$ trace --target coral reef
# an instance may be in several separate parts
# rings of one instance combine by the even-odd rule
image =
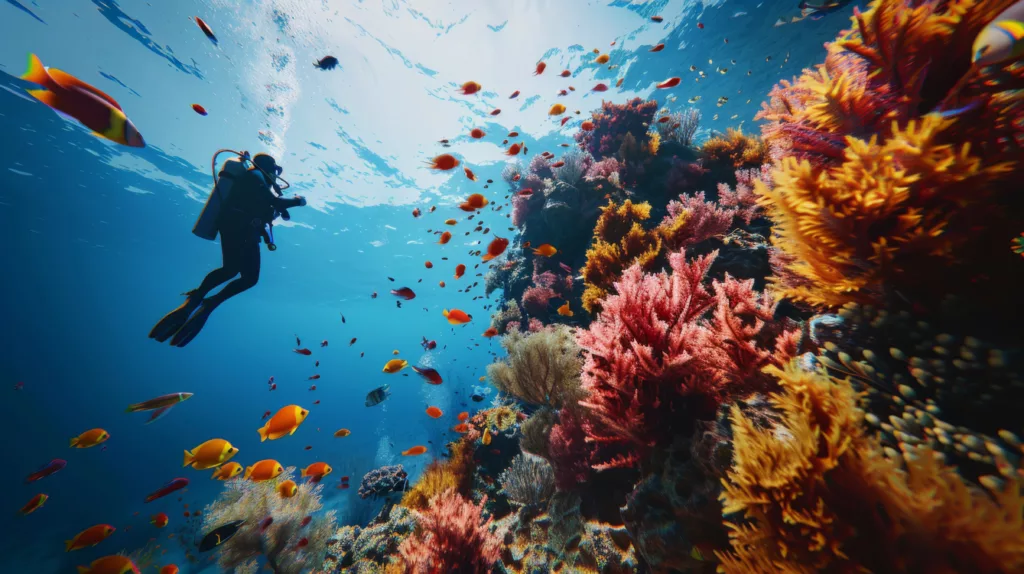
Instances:
[[[500,475],[499,480],[504,493],[511,502],[521,506],[540,505],[546,503],[555,491],[554,473],[550,464],[540,457],[527,454],[520,454],[515,457],[506,471]]]
[[[722,236],[728,231],[738,211],[721,207],[713,202],[705,201],[703,191],[692,196],[681,195],[678,201],[672,200],[667,207],[668,213],[657,229],[667,247],[672,250],[677,250],[691,246],[716,236]]]
[[[618,161],[615,157],[607,157],[593,163],[588,169],[585,175],[588,179],[610,179],[613,174],[617,175],[621,167]]]
[[[290,467],[274,480],[256,483],[245,480],[226,481],[224,490],[218,499],[203,509],[203,531],[209,531],[228,522],[239,520],[245,521],[234,536],[218,547],[219,565],[227,571],[262,557],[273,571],[282,574],[299,574],[324,561],[328,542],[336,530],[334,510],[321,513],[321,496],[323,485],[309,483],[299,484],[296,495],[285,499],[277,493],[277,485],[284,481],[293,479],[295,469]],[[268,516],[274,520],[268,528],[262,529],[260,525]],[[300,549],[295,546],[304,538],[308,543]],[[303,527],[302,522],[305,517],[311,517],[311,522]]]
[[[781,391],[770,398],[783,420],[775,428],[761,429],[733,407],[734,462],[721,495],[729,527],[732,551],[718,553],[723,573],[843,571],[902,572],[1016,572],[1024,570],[1024,500],[1016,481],[990,495],[968,486],[953,469],[942,464],[934,452],[926,446],[907,446],[892,459],[886,457],[876,439],[866,432],[854,389],[844,381],[835,382],[821,372],[805,371],[793,362],[782,369],[772,366],[766,371],[779,378]]]
[[[550,301],[558,296],[554,290],[548,287],[533,286],[526,289],[523,294],[522,299],[522,307],[528,314],[532,318],[547,319],[549,314],[548,309]]]
[[[405,539],[412,534],[415,527],[415,518],[409,510],[401,506],[394,505],[386,507],[377,518],[365,527],[353,526],[344,526],[338,529],[329,544],[322,570],[326,572],[333,572],[340,568],[344,572],[354,574],[381,574],[402,572],[401,567],[398,563],[398,548]]]
[[[566,408],[560,411],[558,421],[551,429],[549,433],[548,460],[552,463],[555,475],[555,483],[558,491],[567,491],[576,489],[581,484],[586,482],[591,470],[592,445],[587,441],[588,435],[584,429],[581,415],[577,414],[575,409]]]
[[[364,475],[357,493],[362,499],[371,498],[386,497],[393,493],[405,491],[408,486],[408,476],[401,464],[390,466],[385,466],[372,470]]]
[[[555,178],[569,185],[575,185],[588,171],[593,164],[593,158],[588,152],[577,149],[571,149],[558,158],[565,164],[561,167],[552,169]]]
[[[481,515],[487,497],[477,506],[453,491],[448,491],[432,498],[427,509],[421,512],[415,511],[416,529],[413,535],[402,542],[399,551],[405,572],[420,574],[447,572],[455,574],[488,574],[493,564],[499,559],[500,541],[489,529],[492,520],[483,521]]]
[[[574,138],[595,158],[603,158],[619,151],[627,135],[632,137],[635,142],[647,139],[647,127],[651,122],[658,107],[655,101],[645,101],[640,98],[635,98],[623,104],[617,104],[605,101],[600,111],[592,113],[590,121],[595,125],[592,131],[578,131]]]
[[[692,146],[702,118],[701,112],[695,108],[688,108],[684,111],[671,113],[663,107],[656,115],[659,119],[655,126],[663,142],[674,142],[683,146]],[[666,116],[669,120],[664,122],[659,121]]]
[[[523,401],[535,405],[547,405],[557,409],[574,402],[581,396],[579,378],[582,362],[579,349],[569,328],[561,325],[548,327],[538,332],[528,334],[510,333],[503,337],[501,343],[508,354],[505,358],[488,366],[487,373],[490,380],[498,389]]]
[[[461,439],[449,444],[449,457],[444,461],[436,460],[428,465],[421,476],[405,494],[402,499],[400,505],[415,510],[421,510],[427,508],[430,499],[443,492],[453,490],[459,494],[468,495],[472,480],[474,448],[470,440]]]
[[[743,134],[741,130],[729,128],[725,134],[714,136],[704,142],[700,151],[703,158],[709,163],[727,163],[736,168],[751,166],[759,166],[766,162],[768,151],[767,145],[758,137]]]
[[[735,216],[744,221],[745,225],[750,225],[754,219],[761,216],[761,209],[757,200],[757,196],[754,192],[755,181],[760,181],[764,186],[772,187],[774,182],[771,178],[771,169],[769,165],[764,165],[759,169],[749,169],[739,170],[735,172],[737,183],[734,188],[730,188],[726,183],[718,183],[718,202],[721,206],[735,210]]]
[[[513,189],[517,189],[521,184],[522,178],[526,176],[528,172],[522,163],[522,162],[517,161],[506,164],[501,173],[502,179]]]
[[[601,309],[601,301],[607,296],[615,281],[621,276],[624,269],[635,263],[646,269],[653,266],[662,249],[661,234],[645,229],[641,223],[650,218],[651,207],[648,203],[634,204],[627,199],[622,205],[611,202],[601,208],[601,214],[594,229],[594,241],[586,253],[587,260],[582,272],[586,289],[583,295],[583,306],[588,312],[595,313]]]
[[[537,455],[549,460],[549,436],[553,426],[558,422],[558,412],[552,409],[545,407],[538,410],[528,417],[521,425],[522,437],[520,441],[520,447],[523,452]]]

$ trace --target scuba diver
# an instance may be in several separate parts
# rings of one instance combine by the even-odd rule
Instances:
[[[803,18],[815,14],[826,14],[844,8],[854,0],[828,0],[820,4],[812,4],[804,0],[799,3],[799,8],[802,12]]]
[[[161,342],[171,339],[170,344],[176,347],[184,347],[199,334],[212,312],[224,301],[255,286],[258,281],[261,263],[260,240],[265,239],[270,249],[275,249],[270,233],[273,220],[280,214],[286,220],[290,218],[286,208],[306,205],[306,200],[300,196],[288,199],[280,196],[282,189],[287,189],[287,182],[280,178],[283,170],[271,155],[260,153],[250,159],[247,152],[232,152],[240,157],[226,161],[219,175],[214,177],[214,188],[193,229],[195,235],[213,242],[219,231],[222,254],[222,266],[208,273],[199,287],[185,293],[185,302],[162,318],[149,333],[149,337]],[[207,297],[210,291],[236,277],[215,295]],[[212,164],[215,174],[217,157],[220,153],[232,150],[220,150],[214,156]],[[279,182],[284,182],[286,187],[281,188]]]

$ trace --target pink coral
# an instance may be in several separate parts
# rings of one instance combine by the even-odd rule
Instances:
[[[402,543],[399,549],[404,571],[413,574],[457,573],[462,574],[487,574],[500,555],[500,540],[489,530],[492,518],[483,523],[481,513],[486,502],[486,496],[478,506],[467,500],[453,490],[449,490],[430,499],[428,508],[421,512],[413,512],[417,520],[417,531]]]
[[[679,249],[699,243],[713,237],[726,233],[731,225],[737,210],[719,207],[715,202],[706,201],[703,191],[691,196],[682,194],[679,201],[672,200],[667,207],[668,213],[659,227],[665,242],[671,249]]]
[[[535,155],[531,161],[529,167],[529,172],[541,180],[546,179],[550,179],[554,177],[550,164],[551,162],[545,157],[541,155]],[[538,189],[534,189],[535,192],[540,190]]]
[[[757,197],[753,191],[755,181],[759,181],[769,189],[773,189],[773,179],[771,175],[771,167],[768,163],[757,169],[742,169],[735,172],[737,183],[735,189],[730,189],[728,185],[723,183],[718,183],[718,203],[723,206],[735,209],[736,215],[748,225],[756,218],[761,215],[761,209],[757,202]]]
[[[658,103],[653,100],[645,101],[640,98],[635,98],[623,104],[615,104],[611,102],[603,102],[601,111],[593,112],[591,119],[595,127],[592,131],[580,131],[574,136],[595,158],[604,157],[618,152],[626,135],[631,133],[637,141],[645,140],[649,125],[658,109]]]
[[[598,161],[594,162],[587,171],[585,177],[588,179],[602,178],[607,179],[613,174],[617,174],[621,168],[618,160],[614,157],[608,157]]]
[[[687,262],[682,251],[668,257],[672,273],[644,274],[639,266],[630,267],[615,285],[617,294],[605,299],[600,317],[586,330],[579,331],[576,337],[586,356],[581,382],[590,395],[579,403],[591,410],[595,423],[587,427],[588,441],[596,443],[611,457],[592,465],[596,470],[637,465],[650,449],[690,430],[695,419],[712,420],[719,405],[735,397],[770,388],[771,380],[759,371],[768,364],[783,364],[795,351],[796,334],[765,327],[776,309],[768,294],[760,295],[752,289],[752,281],[740,282],[727,275],[722,283],[715,283],[713,295],[702,283],[718,252]],[[704,317],[714,306],[715,311],[711,319]]]
[[[544,328],[544,324],[538,319],[532,316],[528,321],[528,331],[532,333],[541,332]]]
[[[584,430],[580,417],[572,408],[563,408],[559,414],[559,422],[552,427],[549,434],[549,458],[552,464],[555,475],[555,484],[557,489],[561,491],[573,490],[577,485],[587,481],[590,471],[590,456],[593,448],[592,444],[587,442],[587,434]]]
[[[532,210],[530,206],[530,198],[517,195],[513,195],[512,200],[512,214],[511,221],[514,226],[519,227],[523,226]]]
[[[552,289],[548,287],[535,287],[526,288],[523,294],[522,299],[522,305],[529,315],[537,317],[546,317],[548,313],[548,305],[551,299],[557,297],[557,293]]]

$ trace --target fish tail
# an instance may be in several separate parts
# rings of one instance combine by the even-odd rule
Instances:
[[[306,469],[303,469],[300,474],[300,477],[305,477],[307,476],[307,472]]]
[[[194,462],[194,457],[190,451],[184,450],[184,458],[183,467],[187,467]]]
[[[79,437],[75,437],[70,439],[70,447],[74,447],[79,444]]]
[[[125,411],[127,413],[131,413],[136,412],[139,410],[140,404],[132,404],[127,407]]]
[[[74,540],[66,540],[65,543],[66,548],[65,552],[69,552],[71,551],[74,544]]]
[[[489,254],[487,254],[482,257],[482,260],[485,262],[492,260],[494,257]]]
[[[89,568],[85,566],[78,566],[77,568],[78,574],[88,574],[89,570]]]
[[[266,441],[268,437],[268,426],[264,426],[260,428],[259,427],[258,431],[261,441],[262,442]]]
[[[41,61],[35,54],[29,54],[28,68],[25,74],[20,78],[22,79],[41,86],[48,87],[51,85],[52,81]]]

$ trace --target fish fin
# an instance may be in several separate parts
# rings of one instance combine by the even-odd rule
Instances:
[[[57,69],[50,69],[49,74],[52,80],[61,86],[70,89],[77,89],[88,92],[101,98],[118,110],[122,110],[120,106],[113,97],[93,86],[67,73]]]
[[[56,102],[56,94],[48,90],[29,90],[28,93],[33,97],[50,107],[54,109]]]
[[[294,434],[297,430],[298,426],[296,426],[292,428],[292,429],[288,434],[289,436]]]
[[[494,257],[489,254],[487,254],[482,257],[482,260],[485,262],[492,260]]]
[[[77,566],[78,574],[88,574],[89,572],[89,567],[83,566]]]
[[[251,467],[246,467],[243,477],[244,480],[248,480],[253,472],[254,466],[249,466]]]
[[[262,442],[266,441],[268,437],[268,431],[267,426],[265,426],[258,429],[258,432],[260,436]]]
[[[303,469],[300,474],[300,477],[305,477],[307,476],[307,472],[306,469]]]
[[[73,437],[75,438],[70,439],[70,447],[75,447],[79,442],[79,438],[77,437]]]
[[[65,552],[70,552],[75,541],[71,540],[66,540],[65,543],[66,548]]]
[[[28,68],[25,74],[20,78],[26,81],[43,86],[47,86],[52,83],[52,79],[47,72],[40,59],[34,54],[29,54]]]
[[[195,459],[191,452],[185,449],[184,454],[184,458],[183,467],[186,467],[193,463]]]
[[[135,404],[132,404],[127,407],[125,411],[127,413],[131,413],[136,412],[136,407],[139,405]]]

